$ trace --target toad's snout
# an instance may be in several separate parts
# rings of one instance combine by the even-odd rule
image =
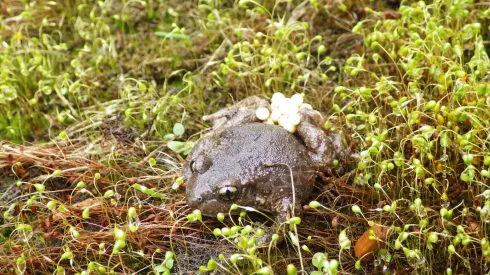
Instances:
[[[202,196],[194,196],[192,197],[187,194],[186,195],[186,199],[189,206],[194,209],[194,208],[198,208],[203,201],[204,199],[203,200]]]
[[[195,183],[188,183],[186,189],[186,195],[185,195],[187,203],[190,207],[194,209],[199,208],[199,206],[203,203],[204,199],[203,192],[199,192],[198,188],[196,188]]]
[[[204,215],[213,215],[219,212],[228,211],[231,204],[238,199],[240,192],[240,180],[226,177],[212,182],[208,181],[191,182],[187,185],[186,196],[187,204],[193,209],[200,209]]]

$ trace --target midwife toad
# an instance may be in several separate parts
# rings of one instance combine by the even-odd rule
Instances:
[[[311,195],[316,173],[331,171],[335,159],[340,163],[335,170],[339,175],[344,172],[344,166],[349,156],[348,152],[341,136],[337,134],[327,134],[323,129],[323,118],[319,112],[309,109],[300,109],[301,122],[297,126],[295,135],[290,133],[280,126],[261,123],[254,112],[260,107],[270,107],[266,100],[253,96],[239,102],[235,105],[203,118],[214,123],[213,129],[199,140],[188,156],[184,165],[184,175],[186,183],[186,198],[189,206],[200,210],[205,215],[213,216],[221,212],[227,212],[234,203],[261,211],[272,213],[278,222],[285,222],[293,214],[301,214],[301,203]]]

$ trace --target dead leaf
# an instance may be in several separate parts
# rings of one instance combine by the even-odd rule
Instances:
[[[74,204],[73,203],[72,207],[77,209],[82,210],[87,207],[95,207],[99,206],[103,204],[103,200],[94,198],[90,198]]]
[[[466,217],[466,222],[468,226],[467,229],[468,232],[473,232],[480,233],[480,223],[476,220],[470,217]]]
[[[384,247],[387,236],[388,231],[388,227],[383,226],[379,225],[375,225],[365,232],[363,234],[356,243],[354,247],[355,255],[358,259],[367,259],[375,253],[380,249]],[[370,231],[372,230],[376,239],[370,240]],[[372,255],[365,256],[369,254]]]
[[[58,212],[54,214],[53,214],[52,218],[55,223],[68,218],[68,217],[72,216],[72,215],[71,211],[67,210],[64,212]]]
[[[24,176],[26,173],[26,171],[22,166],[18,166],[16,165],[14,166],[16,171],[19,175]]]
[[[338,227],[339,223],[339,218],[340,217],[336,216],[332,219],[332,227],[336,229]]]
[[[468,231],[471,232],[478,232],[479,230],[480,224],[477,222],[470,222],[469,224]]]

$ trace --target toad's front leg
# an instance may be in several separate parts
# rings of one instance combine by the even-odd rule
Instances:
[[[275,218],[275,222],[280,226],[283,224],[287,224],[288,222],[291,218],[301,216],[303,210],[302,208],[302,204],[300,198],[296,197],[296,198],[293,203],[292,197],[290,198],[288,197],[276,202],[276,205],[274,206],[275,212],[273,212]]]

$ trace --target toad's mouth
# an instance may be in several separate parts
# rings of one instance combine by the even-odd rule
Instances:
[[[218,213],[222,213],[230,211],[230,210],[232,203],[225,203],[222,201],[216,199],[212,199],[210,200],[204,201],[199,204],[196,208],[200,210],[204,215],[211,216],[217,215]]]

